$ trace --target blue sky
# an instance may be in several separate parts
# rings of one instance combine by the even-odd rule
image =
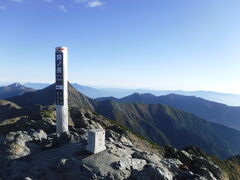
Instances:
[[[166,89],[173,90],[177,89],[188,90],[207,90],[223,92],[240,93],[240,0],[234,0],[102,0],[0,0],[0,53],[0,82],[54,82],[54,52],[55,46],[63,45],[69,47],[69,81],[86,85],[108,87]]]

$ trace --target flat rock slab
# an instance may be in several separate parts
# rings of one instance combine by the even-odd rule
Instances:
[[[51,168],[53,164],[57,164],[60,160],[64,158],[69,159],[67,158],[72,158],[77,152],[82,151],[85,149],[85,145],[81,143],[73,143],[71,144],[67,144],[55,149],[43,151],[34,155],[28,160],[27,161],[19,161],[19,163],[22,162],[22,164],[26,164],[24,163],[27,162],[28,165],[26,169],[22,169],[22,171],[18,171],[13,168],[17,165],[14,163],[12,163],[9,168],[10,170],[11,168],[11,172],[9,172],[10,178],[21,177],[37,177],[39,178],[43,176],[43,172],[45,172],[50,168]]]
[[[131,161],[126,157],[120,157],[110,153],[110,152],[106,150],[99,153],[95,154],[83,159],[82,160],[83,165],[91,171],[92,173],[97,174],[98,174],[98,177],[107,177],[115,179],[125,179],[129,177],[131,173],[130,171]],[[120,161],[122,161],[126,162],[126,167],[130,167],[128,168],[124,168],[120,170],[121,169],[116,168],[115,164]]]

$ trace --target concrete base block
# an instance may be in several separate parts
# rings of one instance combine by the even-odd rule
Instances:
[[[88,133],[88,144],[86,148],[86,150],[94,154],[95,154],[102,151],[106,149],[105,142],[105,131],[100,129],[93,129],[95,130],[90,130]]]

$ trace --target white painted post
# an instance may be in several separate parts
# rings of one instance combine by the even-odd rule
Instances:
[[[68,56],[68,49],[65,47],[56,47],[55,55],[56,67],[56,131],[59,135],[60,133],[68,131],[68,74],[67,70]]]
[[[86,150],[87,150],[92,153],[95,154],[102,151],[106,149],[105,142],[105,131],[100,129],[94,129],[96,130],[92,130],[88,131],[88,144],[86,148]]]

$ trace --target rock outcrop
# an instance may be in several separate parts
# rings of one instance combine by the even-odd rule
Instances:
[[[162,148],[152,143],[147,141],[143,138],[134,134],[126,128],[116,123],[88,110],[73,108],[69,111],[71,116],[69,131],[57,136],[55,132],[55,119],[48,117],[54,117],[54,113],[51,108],[44,107],[43,111],[49,113],[39,113],[35,116],[23,117],[13,123],[7,120],[0,124],[0,130],[8,127],[8,131],[0,131],[0,179],[9,180],[13,179],[16,180],[20,179],[31,180],[45,180],[43,179],[53,180],[57,179],[61,180],[70,179],[68,180],[89,179],[114,179],[161,180],[171,180],[176,179],[182,180],[189,179],[193,180],[202,179],[211,179],[216,180],[228,177],[225,171],[220,167],[207,155],[203,153],[196,153],[196,150],[190,148],[182,150],[178,150],[170,146]],[[93,155],[85,150],[87,143],[87,134],[88,130],[98,128],[106,130],[106,150]]]

